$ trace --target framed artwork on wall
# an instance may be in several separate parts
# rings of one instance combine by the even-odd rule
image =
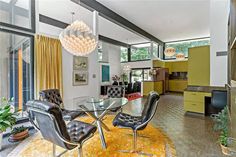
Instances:
[[[86,71],[80,71],[74,70],[73,73],[73,86],[87,85],[88,83],[88,72]]]
[[[110,65],[108,64],[101,64],[101,83],[104,84],[110,84]]]
[[[80,70],[87,71],[88,69],[88,57],[74,56],[73,57],[73,70]]]

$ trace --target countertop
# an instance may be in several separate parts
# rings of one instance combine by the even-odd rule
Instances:
[[[141,81],[144,82],[163,82],[163,80],[157,81],[149,80],[145,80],[147,81]]]
[[[186,81],[187,82],[189,80],[185,79],[169,79],[169,81]]]
[[[188,86],[184,91],[198,92],[202,92],[211,93],[212,90],[221,90],[226,91],[226,88],[224,87],[210,86]]]

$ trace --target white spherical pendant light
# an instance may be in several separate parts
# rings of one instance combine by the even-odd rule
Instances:
[[[74,55],[79,56],[83,56],[88,54],[94,51],[96,47],[97,43],[95,35],[94,36],[90,28],[82,21],[75,20],[73,23],[68,26],[60,33],[59,38],[62,45],[66,50]]]

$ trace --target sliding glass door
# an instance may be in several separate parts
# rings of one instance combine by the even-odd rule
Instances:
[[[25,35],[13,32],[7,31],[0,31],[0,42],[2,43],[0,49],[0,97],[14,98],[14,105],[17,110],[25,110],[25,103],[29,100],[33,98],[33,41],[33,36]]]
[[[145,81],[151,80],[150,72],[150,68],[141,68],[139,69],[132,69],[131,72],[131,80],[129,81],[133,82],[140,81],[138,82]]]

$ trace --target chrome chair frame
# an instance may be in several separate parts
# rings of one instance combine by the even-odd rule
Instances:
[[[153,156],[153,154],[146,153],[141,151],[137,150],[137,144],[138,130],[149,123],[151,121],[155,114],[157,109],[157,105],[159,102],[159,100],[158,100],[154,103],[156,103],[156,108],[153,112],[152,110],[152,113],[150,117],[147,121],[140,125],[134,130],[133,131],[133,149],[131,150],[119,150],[119,152],[126,153],[136,153],[140,155]],[[129,127],[125,127],[117,126],[119,128],[126,129],[130,129]]]
[[[34,109],[30,108],[32,109],[28,109],[28,111],[39,112],[37,113],[43,114],[49,116],[51,120],[52,120],[54,125],[53,126],[54,131],[55,129],[56,134],[60,140],[66,143],[66,144],[73,145],[77,147],[78,147],[78,157],[83,157],[82,148],[83,143],[87,140],[94,136],[94,134],[92,134],[83,140],[81,143],[77,143],[68,141],[61,136],[59,132],[58,133],[59,128],[58,124],[55,122],[56,120],[54,116],[48,113],[44,112],[40,110]],[[53,157],[59,157],[67,152],[69,150],[66,150],[62,152],[58,155],[56,155],[56,146],[53,142]],[[29,118],[31,123],[33,124],[36,129],[40,131],[40,129],[39,128],[31,118]]]

